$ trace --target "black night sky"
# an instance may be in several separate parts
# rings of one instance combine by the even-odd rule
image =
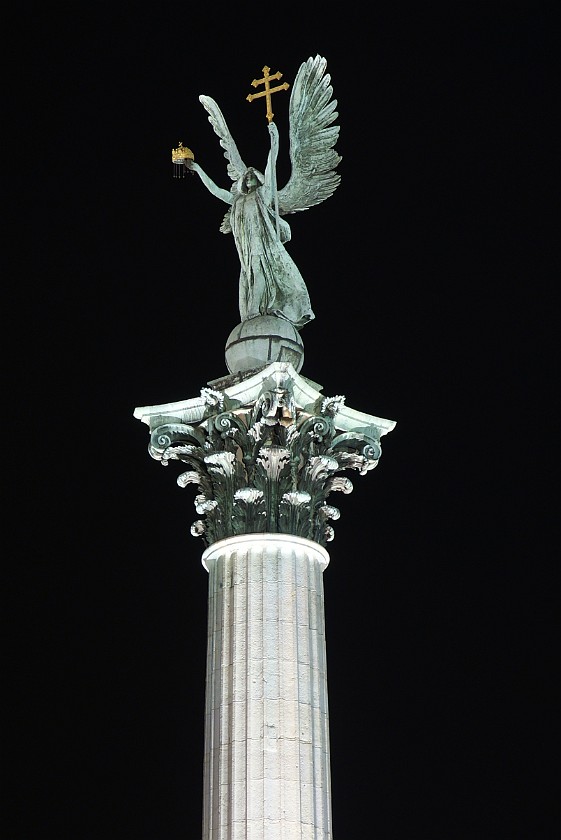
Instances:
[[[176,486],[180,464],[163,467],[148,456],[148,428],[133,418],[134,407],[194,398],[208,382],[226,374],[223,347],[238,319],[238,261],[232,238],[218,232],[225,207],[194,178],[173,179],[170,151],[182,139],[214,181],[229,189],[225,158],[197,96],[207,93],[218,101],[245,162],[263,170],[269,145],[263,106],[244,100],[265,63],[290,82],[308,56],[326,56],[339,112],[340,187],[325,203],[292,217],[290,252],[305,278],[316,318],[301,331],[306,354],[302,373],[354,409],[398,421],[376,470],[363,477],[349,472],[354,491],[329,500],[341,511],[324,574],[335,840],[549,840],[560,832],[547,812],[559,797],[553,793],[553,645],[559,610],[550,532],[554,518],[553,418],[559,416],[559,385],[552,368],[554,293],[560,278],[553,220],[553,115],[559,111],[550,3],[389,4],[365,13],[316,4],[314,12],[269,6],[229,11],[107,4],[42,5],[19,23],[17,119],[7,121],[20,150],[15,170],[13,260],[5,275],[10,397],[5,408],[5,441],[15,463],[8,487],[8,602],[17,616],[8,626],[10,716],[9,795],[4,840],[195,840],[201,836],[207,574],[200,564],[203,543],[190,534],[196,488]],[[288,92],[273,100],[280,136],[279,187],[288,176]]]

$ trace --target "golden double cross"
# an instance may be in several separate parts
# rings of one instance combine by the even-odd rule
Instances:
[[[254,94],[250,94],[245,98],[250,102],[257,98],[266,97],[267,110],[266,114],[269,124],[272,120],[274,115],[271,106],[271,94],[283,90],[287,90],[290,85],[286,82],[271,89],[270,82],[281,78],[283,74],[280,71],[270,75],[270,69],[267,65],[262,68],[263,78],[259,79],[254,79],[250,84],[255,88],[262,84],[266,85],[264,90]]]

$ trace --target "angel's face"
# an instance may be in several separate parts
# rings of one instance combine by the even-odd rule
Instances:
[[[246,189],[249,191],[251,191],[259,186],[261,182],[260,181],[253,169],[250,169],[246,172],[244,181]]]

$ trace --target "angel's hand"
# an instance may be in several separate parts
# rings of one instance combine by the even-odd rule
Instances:
[[[278,130],[276,125],[275,122],[272,122],[268,124],[268,129],[272,140],[274,139],[278,141]]]

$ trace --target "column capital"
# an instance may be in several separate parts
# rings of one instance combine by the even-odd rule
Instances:
[[[193,483],[199,488],[194,502],[197,513],[206,517],[193,522],[191,532],[209,546],[220,540],[247,534],[287,534],[309,540],[323,546],[335,536],[329,521],[339,519],[339,511],[326,501],[333,491],[351,493],[352,481],[340,474],[353,469],[364,475],[378,465],[381,454],[380,438],[395,428],[395,422],[356,411],[345,406],[345,396],[324,397],[319,385],[302,376],[288,362],[275,362],[256,371],[228,376],[208,383],[196,398],[185,401],[135,408],[134,417],[147,424],[150,430],[149,454],[164,465],[175,459],[189,466],[176,480],[181,488]]]

